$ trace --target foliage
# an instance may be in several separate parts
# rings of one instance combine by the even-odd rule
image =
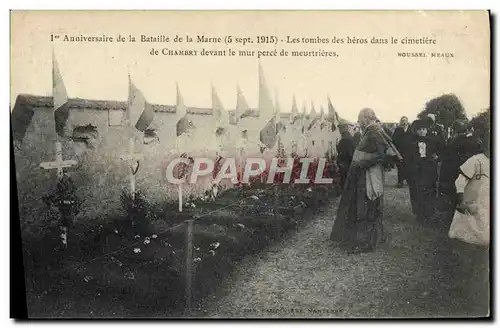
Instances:
[[[130,220],[117,217],[106,225],[97,227],[85,227],[88,233],[82,240],[78,248],[86,258],[120,249],[124,250],[84,265],[76,270],[58,276],[54,270],[50,276],[44,275],[41,270],[31,273],[39,278],[37,291],[60,289],[61,295],[52,295],[53,299],[66,298],[72,302],[73,316],[83,314],[82,308],[96,312],[110,310],[114,304],[120,304],[123,308],[116,311],[116,315],[147,316],[158,311],[162,313],[183,309],[184,289],[183,269],[185,264],[185,229],[172,230],[156,229],[148,233],[140,233],[132,238],[126,238],[127,225],[121,225]],[[311,210],[317,210],[323,202],[314,202],[314,198],[325,198],[324,186],[296,185],[281,185],[279,192],[282,209],[278,218],[270,212],[265,215],[249,215],[237,207],[216,212],[196,222],[194,227],[193,252],[194,276],[193,285],[193,299],[198,300],[213,291],[239,261],[249,254],[257,252],[313,218]],[[148,225],[152,219],[177,214],[175,204],[157,204],[157,209],[140,193],[136,193],[134,200],[125,192],[121,198],[123,207],[129,216]],[[273,209],[273,189],[256,189],[254,185],[242,190],[227,190],[219,195],[215,202],[207,202],[221,208],[221,204],[238,201],[248,193],[247,206]],[[36,300],[38,307],[33,311],[45,316],[58,307],[46,298]],[[191,199],[187,202],[197,202],[197,206],[187,211],[194,215],[204,207],[203,202],[198,204],[199,199]],[[46,253],[44,260],[57,255]],[[303,211],[294,210],[304,204]],[[101,248],[104,238],[106,248]],[[134,244],[130,247],[123,248],[126,244]],[[98,304],[98,298],[104,299]]]
[[[82,201],[76,196],[76,188],[71,178],[66,177],[57,183],[57,187],[46,195],[42,197],[44,204],[49,207],[55,207],[73,217],[77,215],[80,211],[82,205]]]
[[[486,131],[485,132],[490,130],[491,120],[491,112],[490,108],[488,108],[483,111],[472,118],[471,123],[471,124],[476,132],[478,130],[482,131]]]
[[[491,133],[490,135],[491,127],[491,112],[490,108],[488,108],[471,119],[471,125],[473,128],[475,136],[476,136],[481,144],[483,150],[488,152],[490,151]]]
[[[427,102],[424,110],[418,114],[418,119],[425,119],[426,115],[431,113],[436,115],[436,122],[443,125],[446,128],[451,127],[454,121],[458,119],[467,119],[464,108],[460,100],[456,95],[452,94],[445,94],[438,97],[432,99]]]
[[[143,193],[139,192],[135,192],[135,196],[133,199],[131,194],[126,192],[122,192],[120,198],[122,206],[126,213],[128,218],[130,218],[132,227],[136,233],[145,233],[148,231],[149,225],[154,218],[154,211],[153,206],[146,198]]]

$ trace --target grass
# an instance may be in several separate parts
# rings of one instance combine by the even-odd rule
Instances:
[[[189,208],[181,214],[177,212],[176,203],[153,205],[141,200],[139,224],[132,227],[126,214],[108,218],[107,223],[97,227],[75,226],[70,231],[68,249],[55,251],[59,243],[57,230],[40,240],[24,244],[29,317],[121,317],[180,316],[184,309],[185,227],[182,225],[170,231],[165,230],[191,217],[204,215],[194,224],[193,255],[194,263],[193,298],[196,303],[215,290],[220,283],[243,258],[250,254],[255,254],[312,218],[311,212],[318,209],[328,196],[328,190],[321,187],[303,187],[291,188],[280,186],[279,217],[274,217],[274,190],[262,188],[243,188],[227,190],[220,194],[215,202],[192,201],[196,207]],[[257,197],[240,200],[253,194]],[[83,261],[84,265],[73,267]],[[229,207],[232,202],[238,204]],[[109,257],[102,255],[112,253]],[[97,257],[95,261],[86,262]]]

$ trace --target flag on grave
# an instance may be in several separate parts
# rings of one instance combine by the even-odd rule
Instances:
[[[303,135],[305,132],[306,113],[306,106],[304,102],[301,115],[300,117],[301,119],[301,131]]]
[[[319,120],[320,122],[320,130],[324,130],[326,126],[325,118],[325,114],[323,105],[321,105],[320,116]]]
[[[276,133],[278,134],[285,130],[286,128],[286,126],[283,121],[282,123],[281,116],[281,115],[279,99],[277,91],[275,93],[275,106],[276,126]]]
[[[235,123],[237,124],[242,118],[250,116],[252,112],[249,107],[247,102],[241,90],[239,85],[237,85],[237,103],[235,113]]]
[[[54,112],[55,128],[56,132],[59,136],[64,137],[65,135],[65,129],[66,123],[69,117],[69,108],[67,92],[58,65],[57,61],[54,51],[52,52],[53,60],[52,74],[53,90],[53,102]]]
[[[259,101],[258,106],[260,116],[266,121],[270,116],[275,115],[275,110],[266,81],[260,61],[258,67],[259,71]]]
[[[126,116],[131,126],[133,123],[133,118],[132,116],[136,113],[141,112],[139,119],[135,122],[135,128],[140,131],[143,132],[150,126],[154,118],[154,112],[151,104],[148,103],[145,98],[143,93],[136,87],[131,78],[129,73],[129,95]]]
[[[298,109],[296,101],[296,98],[294,94],[293,96],[293,100],[291,114],[291,123],[294,124],[300,117],[299,112],[298,114]]]
[[[187,133],[192,130],[195,129],[195,125],[193,123],[187,116],[187,110],[182,96],[180,92],[178,84],[177,83],[176,89],[177,87],[177,100],[176,109],[177,117],[179,118],[176,124],[176,136],[178,137],[185,133]]]
[[[336,130],[339,123],[339,120],[338,115],[333,106],[331,102],[331,100],[329,96],[327,96],[328,104],[328,112],[327,121],[328,121],[332,123],[332,132]]]
[[[213,114],[215,119],[216,125],[216,135],[220,136],[221,135],[225,134],[227,127],[229,123],[229,118],[228,114],[224,109],[219,97],[214,87],[212,85],[212,104]]]
[[[308,130],[311,130],[314,126],[319,120],[320,118],[317,114],[315,110],[314,104],[311,101],[311,109],[310,116],[312,119],[311,123],[309,125]]]
[[[274,147],[276,143],[277,139],[276,111],[273,105],[260,62],[259,60],[259,113],[261,117],[266,123],[264,127],[260,132],[260,141],[262,145],[270,149]],[[263,153],[265,149],[264,147],[261,147],[261,153]]]
[[[275,117],[273,116],[266,124],[262,130],[260,132],[260,142],[268,148],[271,149],[275,146],[277,139],[277,130],[276,128],[277,126]],[[263,152],[262,148],[260,152]]]

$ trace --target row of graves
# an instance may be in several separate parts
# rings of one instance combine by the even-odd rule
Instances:
[[[259,108],[262,125],[255,143],[265,164],[260,170],[244,164],[250,156],[247,148],[241,147],[234,160],[224,153],[228,118],[214,90],[214,114],[218,123],[214,134],[219,146],[212,161],[201,163],[189,149],[196,126],[188,118],[182,97],[177,89],[177,105],[176,144],[179,161],[172,169],[173,188],[177,188],[177,199],[160,203],[151,201],[136,186],[136,178],[141,172],[141,154],[134,149],[134,130],[146,131],[155,114],[129,76],[129,98],[126,119],[130,129],[128,150],[120,157],[129,168],[129,185],[121,198],[123,215],[110,218],[102,225],[91,227],[78,227],[72,219],[80,210],[81,201],[77,192],[78,187],[64,170],[76,165],[75,160],[63,160],[60,142],[56,141],[56,160],[39,164],[42,170],[57,170],[57,187],[43,198],[47,206],[59,211],[60,232],[44,239],[43,244],[24,245],[29,317],[113,317],[188,316],[193,314],[202,300],[214,293],[222,281],[241,260],[288,236],[313,219],[316,213],[324,208],[330,199],[339,194],[335,153],[327,150],[323,156],[312,157],[308,152],[309,144],[300,145],[300,137],[289,147],[284,140],[288,132],[280,121],[276,104],[272,102],[262,71],[259,64]],[[65,88],[54,58],[53,83],[54,112],[56,117],[68,101]],[[184,192],[195,172],[210,181],[211,186],[202,195],[190,195]],[[311,124],[300,124],[304,116],[296,113],[296,102],[293,121],[298,123],[300,135],[305,135]],[[329,110],[329,116],[320,118],[322,124],[328,124],[336,130],[338,119],[335,112]],[[133,119],[133,111],[141,111],[139,119]]]

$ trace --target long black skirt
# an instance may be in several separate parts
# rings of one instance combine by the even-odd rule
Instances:
[[[373,200],[368,199],[366,189],[366,170],[351,166],[346,181],[340,201],[330,239],[338,243],[340,247],[346,250],[355,252],[372,251],[385,240],[383,225],[382,221],[383,217],[383,196]]]

